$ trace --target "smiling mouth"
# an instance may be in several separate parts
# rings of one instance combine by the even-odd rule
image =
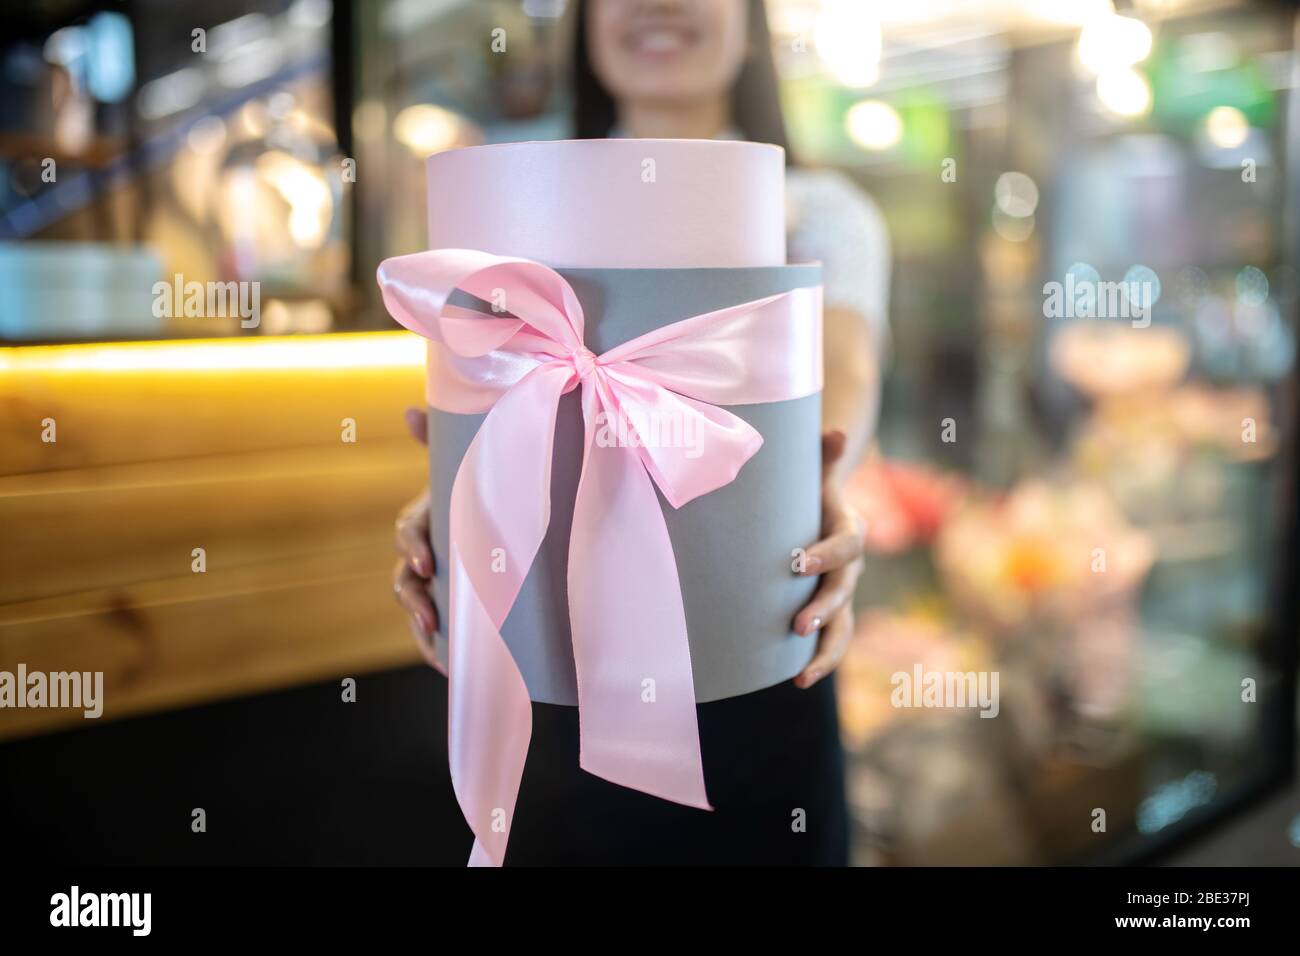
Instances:
[[[669,57],[686,52],[696,44],[698,38],[695,31],[680,27],[650,26],[633,30],[624,36],[624,47],[633,53],[651,57]]]

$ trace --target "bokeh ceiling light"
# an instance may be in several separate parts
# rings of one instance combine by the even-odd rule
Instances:
[[[447,109],[430,104],[417,104],[405,108],[394,118],[393,129],[394,137],[419,158],[424,158],[434,153],[450,148],[456,144],[460,133],[460,123],[456,115]]]
[[[1266,274],[1258,268],[1253,266],[1246,266],[1238,273],[1235,280],[1236,297],[1239,303],[1250,306],[1261,306],[1268,300],[1270,284]]]
[[[997,207],[1008,216],[1015,218],[1031,217],[1035,212],[1039,199],[1039,193],[1035,182],[1026,174],[1015,171],[1008,171],[1000,175],[995,185],[995,199]]]
[[[1080,34],[1077,51],[1080,62],[1093,74],[1100,75],[1124,67],[1130,67],[1146,59],[1152,49],[1152,35],[1145,23],[1134,18],[1113,15],[1096,18],[1087,23]]]
[[[255,166],[258,175],[278,192],[290,208],[288,227],[291,237],[301,248],[310,249],[318,248],[325,238],[333,211],[333,203],[329,188],[320,170],[280,150],[271,150],[258,157]]]
[[[1159,301],[1162,291],[1162,284],[1157,273],[1149,267],[1141,264],[1134,264],[1126,272],[1120,284],[1121,293],[1133,307],[1144,310],[1152,308]]]
[[[1107,71],[1098,76],[1096,83],[1096,92],[1103,106],[1113,114],[1123,117],[1136,117],[1144,115],[1151,109],[1151,89],[1146,79],[1136,71],[1125,67]]]
[[[877,100],[868,100],[857,103],[848,110],[845,117],[845,128],[851,140],[864,149],[875,151],[887,150],[895,146],[901,139],[903,131],[902,119],[894,108],[885,102]]]
[[[878,78],[882,47],[880,20],[871,5],[861,0],[827,0],[817,17],[814,33],[814,45],[819,55],[841,84],[854,88],[862,88],[875,83]]]
[[[1250,129],[1248,120],[1241,110],[1230,106],[1217,106],[1206,115],[1205,128],[1207,137],[1214,146],[1225,149],[1234,149],[1244,144],[1248,138]]]

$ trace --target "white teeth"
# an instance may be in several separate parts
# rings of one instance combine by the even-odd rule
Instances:
[[[637,39],[637,46],[641,51],[656,53],[676,52],[682,49],[684,45],[683,37],[676,32],[666,31],[651,31],[639,35]]]

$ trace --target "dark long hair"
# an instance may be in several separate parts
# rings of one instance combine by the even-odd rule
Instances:
[[[786,149],[787,163],[792,162],[779,98],[776,72],[764,0],[748,0],[748,52],[731,90],[730,105],[732,122],[744,139],[777,145]],[[587,8],[589,0],[575,0],[569,5],[575,22],[572,29],[572,137],[582,139],[609,137],[617,118],[615,102],[594,72],[588,49]]]

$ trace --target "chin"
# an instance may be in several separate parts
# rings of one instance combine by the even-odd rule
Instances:
[[[640,87],[632,94],[632,98],[639,102],[659,104],[671,104],[694,101],[703,95],[698,88],[669,82],[659,85],[645,85]]]
[[[670,101],[674,102],[691,101],[710,96],[716,92],[716,88],[710,83],[696,81],[683,76],[680,69],[665,69],[661,71],[643,70],[635,86],[626,90],[624,95],[627,99],[651,102],[660,101]]]

